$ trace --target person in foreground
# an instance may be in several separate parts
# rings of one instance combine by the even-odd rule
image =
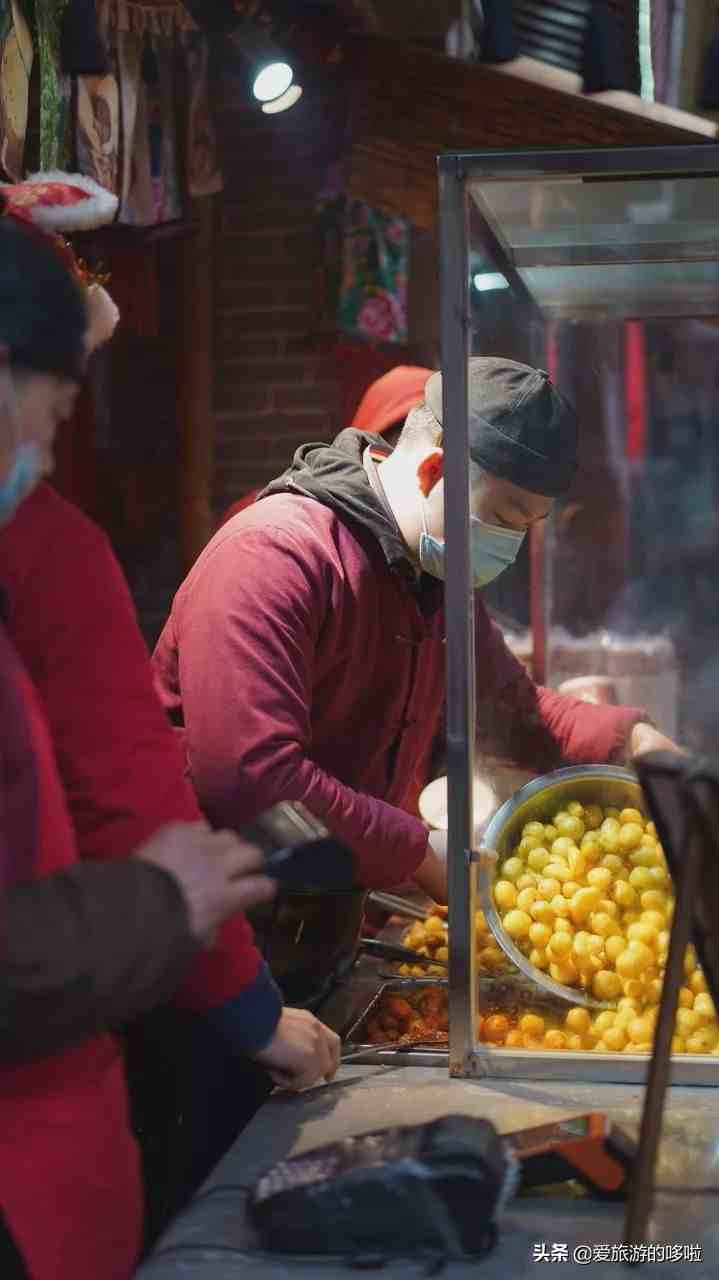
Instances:
[[[261,854],[226,831],[211,832],[195,809],[192,821],[166,823],[126,852],[138,854],[116,865],[81,865],[43,707],[2,621],[0,625],[0,1247],[3,1276],[30,1274],[34,1280],[67,1280],[86,1274],[128,1280],[137,1258],[143,1213],[137,1150],[129,1129],[121,1047],[111,1032],[124,1020],[169,997],[203,956],[214,931],[223,919],[272,896],[273,885],[261,872]],[[88,304],[60,251],[32,228],[7,215],[0,222],[0,524],[6,524],[51,465],[52,442],[59,421],[70,413],[87,358]],[[302,1029],[278,1055],[280,1010],[258,1052],[281,1082],[297,1088],[335,1070],[336,1052],[314,1019],[296,1013]],[[39,598],[50,584],[41,562],[32,585]],[[51,670],[55,656],[50,640],[43,659]]]
[[[441,374],[435,372],[426,385],[424,404],[410,411],[394,452],[387,453],[379,437],[349,429],[330,445],[308,444],[298,450],[289,469],[215,535],[180,588],[154,654],[158,686],[168,711],[184,729],[189,772],[210,821],[239,829],[256,814],[281,800],[300,801],[356,853],[364,886],[385,889],[411,878],[438,902],[447,901],[443,833],[429,833],[416,815],[416,804],[443,721],[445,680],[443,424]],[[578,428],[575,414],[544,372],[503,358],[473,358],[469,364],[471,528],[476,604],[477,716],[481,743],[540,773],[565,763],[624,761],[667,742],[636,708],[592,706],[534,685],[508,649],[482,603],[481,589],[512,563],[530,526],[548,516],[555,498],[567,489],[575,472]]]

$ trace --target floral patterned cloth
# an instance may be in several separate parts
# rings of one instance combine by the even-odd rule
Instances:
[[[341,166],[335,165],[330,168],[317,206],[315,222],[316,286],[317,309],[322,331],[336,332],[371,343],[407,344],[407,287],[411,228],[409,222],[401,216],[388,215],[360,201],[349,201],[346,195]]]
[[[407,340],[407,289],[410,231],[409,222],[401,216],[387,215],[361,201],[351,201],[346,209],[344,221],[343,271],[339,308],[340,327],[344,332],[375,342],[404,344]]]

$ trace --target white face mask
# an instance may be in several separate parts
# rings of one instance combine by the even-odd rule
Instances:
[[[525,533],[487,524],[478,517],[470,516],[471,558],[474,588],[479,589],[495,579],[514,562],[524,539]],[[441,580],[445,579],[446,556],[445,541],[435,538],[427,532],[425,507],[428,500],[423,498],[421,507],[423,528],[419,542],[419,557],[421,566],[424,571]]]
[[[9,367],[5,364],[0,370],[0,434],[9,437],[11,442],[7,451],[12,459],[8,472],[0,482],[0,525],[6,524],[12,519],[22,502],[41,480],[44,468],[40,449],[36,441],[22,442],[22,431],[20,411]]]
[[[35,441],[20,444],[17,448],[9,471],[6,477],[0,484],[0,526],[7,523],[12,519],[20,505],[42,479],[44,468],[39,447]]]

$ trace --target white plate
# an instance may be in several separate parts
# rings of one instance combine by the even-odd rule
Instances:
[[[447,830],[447,777],[443,776],[436,779],[424,788],[419,798],[419,811],[424,822],[433,829]],[[489,819],[498,807],[500,802],[493,788],[485,779],[477,778],[474,785],[474,810],[475,826],[478,831],[482,830]]]

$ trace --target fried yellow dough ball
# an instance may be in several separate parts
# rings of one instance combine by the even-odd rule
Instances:
[[[591,1025],[591,1019],[588,1009],[578,1006],[570,1009],[566,1016],[565,1023],[569,1031],[584,1036],[588,1035]]]
[[[609,1020],[581,1008],[569,1010],[577,1025],[546,1023],[543,1032],[516,1024],[526,1046],[547,1049],[547,1035],[554,1048],[576,1046],[576,1039],[603,1052],[648,1052],[652,1042],[669,945],[674,898],[666,860],[654,825],[634,806],[604,808],[569,798],[549,821],[526,822],[508,858],[503,862],[495,889],[496,907],[509,935],[534,966],[566,985],[590,992],[597,998],[615,1006]],[[672,1052],[719,1052],[719,1019],[692,946],[688,948],[684,960],[684,983],[679,998]],[[432,951],[432,932],[422,940]]]

